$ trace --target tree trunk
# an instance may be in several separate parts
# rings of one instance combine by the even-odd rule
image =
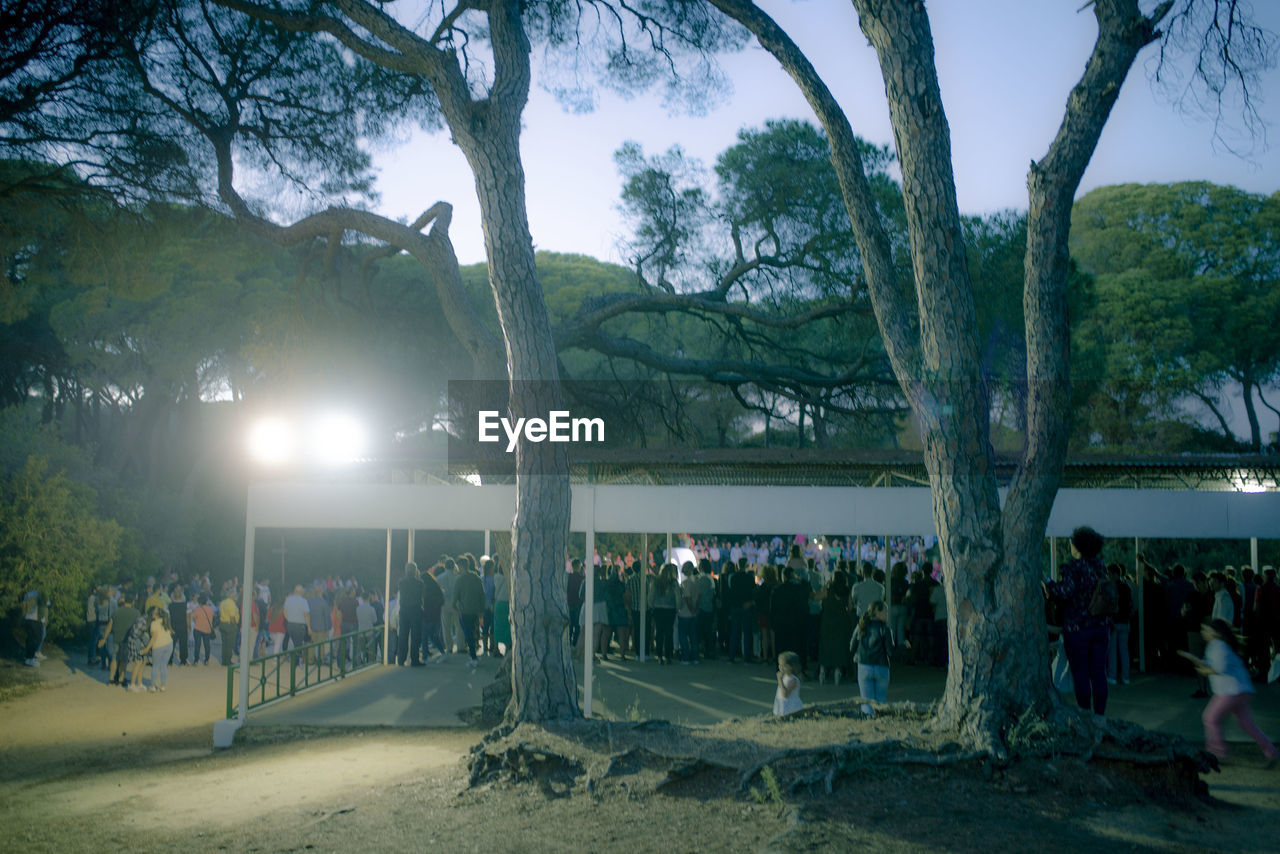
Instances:
[[[1250,448],[1256,453],[1261,453],[1262,446],[1261,428],[1253,397],[1257,384],[1252,377],[1246,374],[1239,379],[1242,390],[1244,404],[1250,429]]]
[[[494,87],[486,101],[469,103],[464,116],[455,112],[449,98],[441,101],[455,139],[475,174],[491,283],[504,340],[510,381],[510,411],[512,418],[546,417],[550,410],[563,408],[555,348],[547,309],[536,271],[533,243],[527,220],[524,176],[519,147],[521,116],[527,100],[529,80],[529,44],[521,25],[519,3],[495,3],[490,15],[496,73]],[[516,512],[512,528],[511,617],[513,632],[513,691],[508,721],[542,721],[579,716],[576,682],[567,642],[568,610],[563,564],[567,548],[570,499],[567,456],[560,444],[522,442],[516,449]]]
[[[1154,38],[1154,26],[1171,6],[1164,2],[1147,19],[1132,0],[1095,0],[1100,33],[1083,77],[1069,98],[1063,123],[1040,169],[1034,166],[1029,182],[1031,207],[1024,288],[1028,354],[1026,448],[1001,513],[989,437],[989,391],[979,369],[973,299],[955,195],[948,129],[937,80],[932,39],[924,4],[915,0],[854,0],[862,29],[876,50],[882,69],[902,175],[920,333],[916,342],[906,321],[911,308],[904,299],[846,116],[799,48],[768,16],[747,0],[710,0],[748,28],[794,79],[826,130],[887,355],[921,428],[949,611],[947,688],[937,716],[971,742],[1002,753],[1002,734],[1028,709],[1042,713],[1051,708],[1040,579],[1042,537],[1060,477],[1067,437],[1066,237],[1070,226],[1070,202],[1136,52]]]

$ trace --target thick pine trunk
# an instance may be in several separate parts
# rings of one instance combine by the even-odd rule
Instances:
[[[519,4],[495,2],[490,17],[496,75],[490,97],[458,109],[447,99],[441,99],[455,138],[474,172],[482,220],[490,280],[503,337],[510,383],[509,410],[512,418],[546,417],[550,410],[562,408],[556,353],[549,316],[536,271],[533,244],[527,218],[524,175],[519,148],[521,114],[527,101],[529,44],[520,24]],[[568,612],[563,562],[567,550],[570,497],[567,456],[560,444],[521,442],[516,449],[516,511],[512,528],[511,617],[512,627],[512,698],[507,715],[509,721],[545,721],[579,716],[575,676],[567,642]]]
[[[516,450],[516,511],[512,529],[513,560],[511,610],[513,637],[513,692],[509,720],[545,720],[578,716],[575,677],[567,643],[568,612],[563,564],[567,547],[570,498],[567,457],[561,444],[521,442]],[[487,140],[483,156],[473,159],[489,263],[489,274],[505,343],[511,386],[509,402],[511,418],[546,417],[550,410],[562,408],[556,358],[549,317],[534,265],[534,250],[525,215],[524,180],[519,158],[517,128],[503,138]]]

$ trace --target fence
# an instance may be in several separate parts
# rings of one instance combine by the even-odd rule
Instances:
[[[378,626],[297,647],[251,660],[247,665],[233,664],[227,671],[226,717],[230,719],[238,716],[238,707],[235,701],[236,673],[241,666],[250,667],[247,709],[251,710],[315,686],[343,678],[347,675],[380,663],[383,627]]]

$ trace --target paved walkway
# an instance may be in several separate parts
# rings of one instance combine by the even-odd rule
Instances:
[[[250,713],[251,725],[425,726],[434,727],[464,726],[457,712],[480,703],[481,689],[492,681],[499,661],[483,656],[477,670],[466,669],[464,655],[451,655],[442,662],[421,667],[376,668],[355,675],[336,685],[322,688]],[[707,661],[689,666],[611,660],[594,666],[593,714],[619,719],[659,718],[686,724],[708,724],[731,718],[770,713],[776,687],[774,667]],[[1107,716],[1137,722],[1149,728],[1174,732],[1197,744],[1204,738],[1200,717],[1206,701],[1189,697],[1196,685],[1190,677],[1136,674],[1132,684],[1112,686]],[[942,695],[944,672],[935,668],[894,665],[889,693],[890,700],[932,701]],[[1252,705],[1259,724],[1272,738],[1280,738],[1280,685],[1260,685]],[[806,703],[832,701],[858,695],[856,683],[819,685],[811,680],[801,687]],[[1249,741],[1233,722],[1227,724],[1228,741]]]

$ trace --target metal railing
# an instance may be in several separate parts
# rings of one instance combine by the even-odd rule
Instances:
[[[384,631],[382,625],[307,644],[251,660],[247,665],[249,672],[248,711],[324,683],[341,679],[350,674],[381,663],[381,645]],[[232,664],[227,670],[226,716],[230,720],[238,715],[235,693],[237,672],[243,664]]]

